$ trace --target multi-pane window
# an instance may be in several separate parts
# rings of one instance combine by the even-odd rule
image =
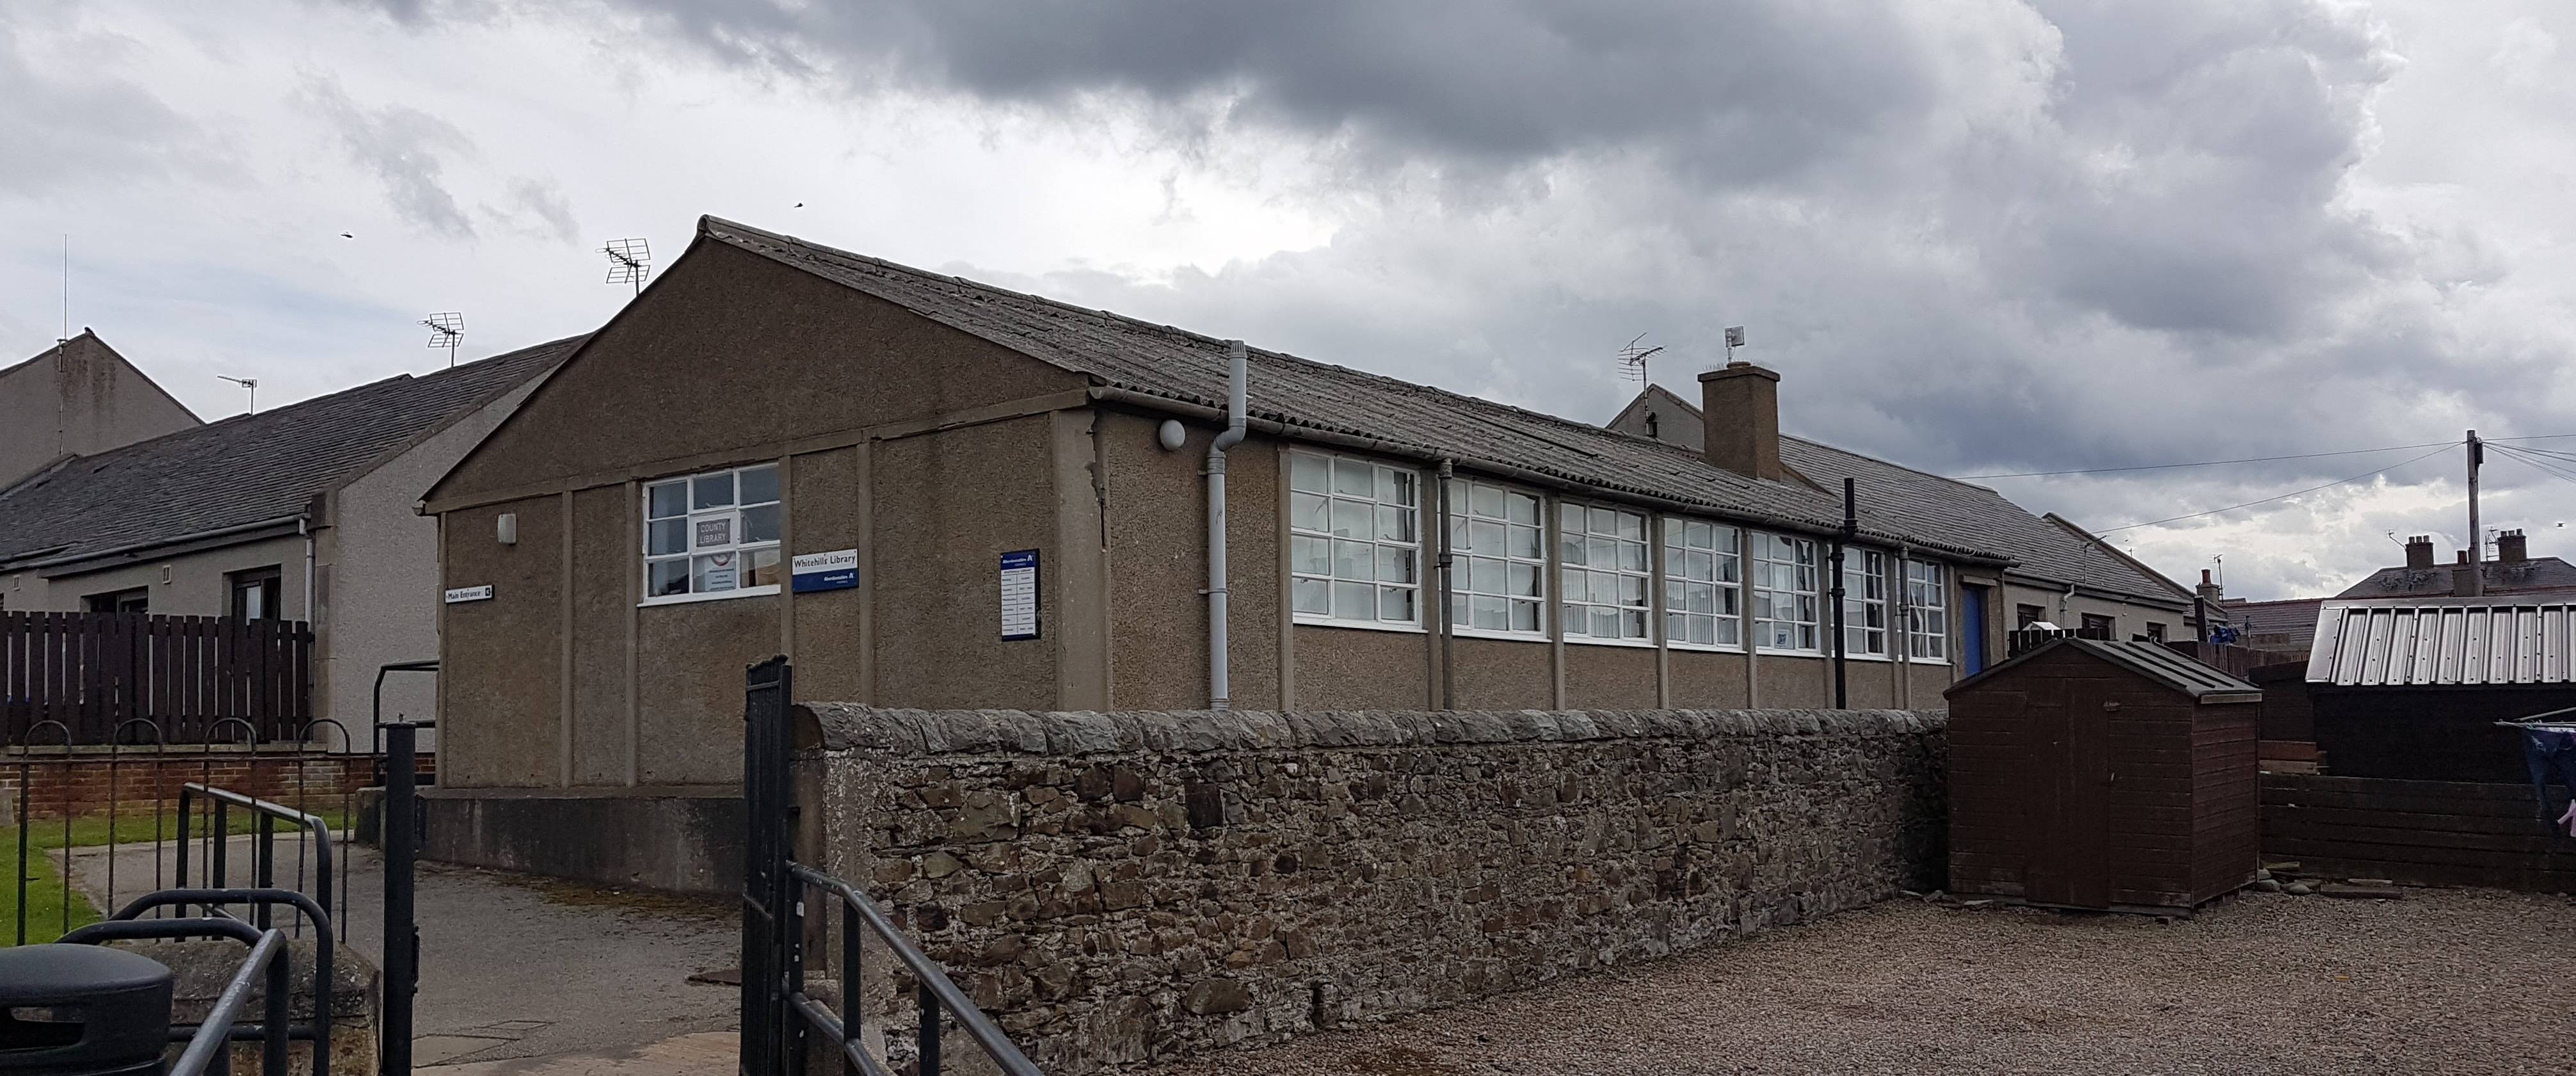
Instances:
[[[1663,523],[1666,643],[1677,646],[1732,647],[1740,644],[1741,610],[1739,531],[1732,526],[1668,516]]]
[[[1888,626],[1886,553],[1877,550],[1846,549],[1844,557],[1844,615],[1845,653],[1852,655],[1884,657],[1888,654]]]
[[[2082,636],[2087,638],[2102,639],[2116,639],[2116,622],[2114,617],[2108,615],[2092,614],[2082,614]]]
[[[1913,660],[1947,661],[1949,653],[1949,624],[1947,614],[1946,568],[1938,562],[1907,560],[1904,564],[1904,598],[1909,614],[1908,631],[1909,655]]]
[[[1301,617],[1349,623],[1419,626],[1420,554],[1417,475],[1413,472],[1360,458],[1291,452],[1290,529],[1294,611]]]
[[[1819,575],[1817,547],[1813,540],[1758,532],[1750,533],[1753,635],[1756,645],[1766,650],[1819,651]]]
[[[1452,581],[1451,625],[1469,631],[1544,636],[1544,581],[1545,561],[1538,495],[1482,481],[1452,478],[1449,485],[1452,562],[1465,570]]]
[[[1567,638],[1647,642],[1651,575],[1644,514],[1597,506],[1560,504],[1561,597]]]
[[[772,464],[713,472],[646,484],[644,491],[645,594],[648,599],[707,594],[776,586],[780,582],[781,492],[777,465]]]

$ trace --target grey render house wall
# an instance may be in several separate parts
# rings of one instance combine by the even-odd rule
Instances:
[[[92,454],[201,424],[198,417],[86,328],[78,336],[0,372],[0,489],[67,456]]]

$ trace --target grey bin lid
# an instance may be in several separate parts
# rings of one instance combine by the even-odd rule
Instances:
[[[169,986],[174,972],[159,961],[121,949],[81,944],[42,944],[0,950],[0,1006],[39,1005],[75,1002],[85,998]]]

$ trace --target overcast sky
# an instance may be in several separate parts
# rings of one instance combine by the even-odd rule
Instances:
[[[210,419],[244,405],[218,374],[260,377],[262,407],[444,362],[417,319],[462,310],[469,358],[590,329],[628,297],[604,282],[603,240],[639,236],[673,256],[706,212],[840,246],[1595,422],[1632,394],[1611,356],[1635,335],[1665,346],[1653,376],[1690,397],[1731,323],[1748,326],[1748,357],[1779,370],[1785,430],[1954,476],[2341,451],[2488,436],[2576,435],[2576,198],[2576,4],[2561,0],[2068,0],[1599,0],[874,2],[715,0],[11,3],[0,22],[0,363],[41,351],[61,332],[66,234],[71,331],[90,326]],[[2416,449],[2230,466],[1983,481],[2100,530],[2260,499],[2406,463],[2366,482],[2112,537],[2179,580],[2223,557],[2230,593],[2263,598],[2329,593],[2401,555],[2389,533],[2466,544],[2461,453]],[[2532,529],[2535,553],[2576,555],[2576,483],[2499,451],[2487,469],[2486,523]],[[2576,455],[2576,437],[2516,444]]]

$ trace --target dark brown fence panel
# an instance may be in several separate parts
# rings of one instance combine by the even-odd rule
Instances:
[[[2576,840],[2546,822],[2565,808],[2564,793],[2552,794],[2544,805],[2529,784],[2453,782],[2267,773],[2262,778],[2263,855],[2268,860],[2298,860],[2306,872],[2432,884],[2486,885],[2540,892],[2576,892]]]
[[[172,742],[203,740],[223,719],[240,719],[257,729],[260,740],[295,739],[311,720],[311,630],[304,623],[135,614],[0,612],[0,744],[55,743],[64,735],[44,722],[60,722],[73,743],[107,743],[124,722],[140,719],[157,723]]]

